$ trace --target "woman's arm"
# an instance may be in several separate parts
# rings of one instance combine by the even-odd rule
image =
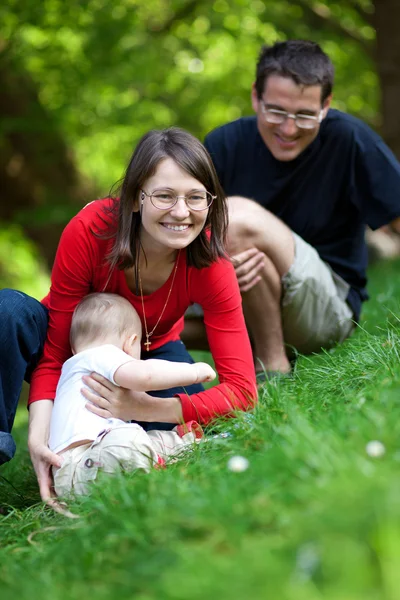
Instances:
[[[190,395],[178,394],[181,401],[184,421],[194,420],[205,425],[217,417],[231,414],[235,411],[252,409],[257,401],[257,390],[252,351],[244,319],[240,291],[233,266],[228,260],[221,260],[209,267],[198,271],[191,269],[188,283],[191,295],[190,301],[200,303],[204,312],[204,322],[211,353],[213,357],[220,384],[202,392]]]
[[[82,387],[81,392],[88,401],[86,408],[91,412],[104,418],[114,417],[126,421],[135,420],[149,422],[183,423],[182,405],[179,397],[163,398],[156,398],[144,392],[136,392],[116,386],[103,376],[94,373],[89,376],[85,376],[81,379],[88,387]]]
[[[208,390],[193,395],[180,394],[176,397],[164,399],[156,398],[144,393],[134,393],[122,388],[118,388],[105,379],[95,375],[83,378],[85,384],[93,390],[83,388],[82,393],[91,403],[86,407],[93,412],[107,418],[113,416],[128,420],[134,419],[150,422],[167,422],[174,423],[193,420],[205,425],[218,416],[230,414],[237,410],[247,410],[253,407],[257,399],[257,391],[252,353],[242,311],[240,294],[233,266],[226,261],[221,261],[208,269],[192,270],[191,277],[195,280],[189,283],[194,289],[192,300],[200,303],[204,307],[205,322],[211,350],[219,377],[220,384]]]
[[[29,414],[29,422],[28,445],[31,458],[37,477],[42,500],[47,501],[55,496],[52,489],[53,481],[51,471],[52,466],[60,467],[62,463],[62,459],[56,454],[49,450],[48,445],[50,422],[53,405],[53,400],[40,400],[30,405]]]
[[[51,276],[51,287],[48,295],[43,302],[49,308],[49,322],[46,340],[42,357],[32,376],[29,397],[29,403],[46,398],[54,398],[57,385],[62,365],[71,355],[69,340],[69,334],[72,314],[79,301],[91,291],[94,270],[98,261],[96,252],[98,247],[97,240],[91,232],[88,224],[83,216],[90,207],[88,207],[71,220],[64,230],[60,240]]]
[[[88,225],[79,213],[67,226],[62,234],[52,272],[50,292],[43,302],[49,309],[49,325],[43,354],[38,366],[32,374],[29,396],[29,433],[28,444],[32,462],[37,476],[41,498],[59,512],[66,513],[54,499],[53,483],[51,466],[61,466],[62,459],[48,449],[50,419],[54,397],[63,362],[70,356],[69,331],[73,311],[80,299],[90,291],[93,267],[96,256],[95,243],[91,241]]]

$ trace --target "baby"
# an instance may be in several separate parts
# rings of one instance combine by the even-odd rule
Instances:
[[[60,468],[53,467],[55,492],[59,496],[80,495],[89,493],[89,483],[96,479],[98,472],[112,473],[140,469],[149,472],[152,467],[164,464],[166,459],[177,456],[183,450],[191,446],[202,437],[202,429],[198,423],[192,422],[179,425],[170,431],[154,430],[147,432],[138,424],[125,422],[114,418],[106,419],[91,412],[86,408],[87,401],[81,393],[83,376],[95,372],[102,375],[116,385],[136,391],[151,391],[213,380],[217,374],[207,363],[188,364],[154,359],[140,360],[141,324],[138,314],[129,301],[115,294],[105,293],[94,293],[83,298],[74,311],[71,324],[70,339],[73,356],[64,363],[57,389],[51,421],[49,445],[51,450],[63,456],[63,462]]]

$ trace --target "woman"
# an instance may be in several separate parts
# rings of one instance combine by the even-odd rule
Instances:
[[[135,393],[114,386],[96,374],[84,379],[84,396],[89,400],[88,409],[101,416],[137,421],[147,429],[173,428],[178,422],[194,420],[206,425],[216,417],[252,407],[257,397],[252,354],[242,312],[240,295],[233,267],[225,256],[223,245],[227,222],[225,199],[210,158],[200,142],[183,130],[173,128],[146,134],[139,143],[128,166],[119,198],[107,198],[90,203],[73,218],[62,234],[52,273],[51,290],[41,304],[19,292],[4,289],[0,296],[0,308],[4,325],[1,364],[3,411],[0,404],[1,431],[0,442],[4,462],[12,457],[14,450],[10,433],[23,378],[30,378],[29,450],[38,479],[41,497],[47,501],[51,495],[50,466],[60,466],[60,460],[47,446],[52,403],[63,362],[70,356],[69,333],[72,313],[80,300],[91,291],[116,292],[130,301],[141,317],[143,329],[142,358],[159,358],[185,362],[193,362],[179,338],[183,325],[183,316],[190,303],[202,305],[209,344],[219,378],[219,385],[206,392],[198,383],[185,389],[169,389],[160,394]]]

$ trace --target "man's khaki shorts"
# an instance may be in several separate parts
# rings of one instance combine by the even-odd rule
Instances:
[[[54,486],[57,496],[66,497],[73,495],[85,495],[90,493],[90,483],[94,481],[100,473],[113,474],[123,472],[130,472],[139,469],[148,472],[155,467],[161,467],[165,465],[166,461],[177,460],[183,452],[189,450],[204,436],[199,424],[192,421],[176,426],[172,431],[156,430],[145,431],[140,425],[132,423],[125,423],[115,426],[100,433],[98,437],[92,442],[67,450],[61,454],[63,461],[61,468],[53,467]]]
[[[319,351],[323,348],[329,348],[339,342],[343,341],[353,333],[355,326],[354,317],[351,309],[346,300],[350,286],[323,261],[316,250],[299,236],[292,231],[295,243],[295,259],[289,271],[282,277],[282,290],[281,309],[284,339],[288,356],[293,357],[297,353],[308,354]],[[198,318],[204,316],[201,306],[194,304],[189,307],[185,314],[185,318]]]
[[[295,259],[287,274],[282,277],[282,318],[284,338],[289,354],[294,355],[296,351],[305,354],[319,351],[322,347],[328,348],[344,340],[351,335],[355,327],[352,311],[346,300],[350,286],[325,263],[313,247],[292,231],[295,242]]]

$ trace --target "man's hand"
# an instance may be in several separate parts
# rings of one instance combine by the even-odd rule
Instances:
[[[240,290],[242,293],[250,290],[262,279],[261,272],[265,264],[265,254],[254,247],[230,257],[234,266],[239,285]]]

